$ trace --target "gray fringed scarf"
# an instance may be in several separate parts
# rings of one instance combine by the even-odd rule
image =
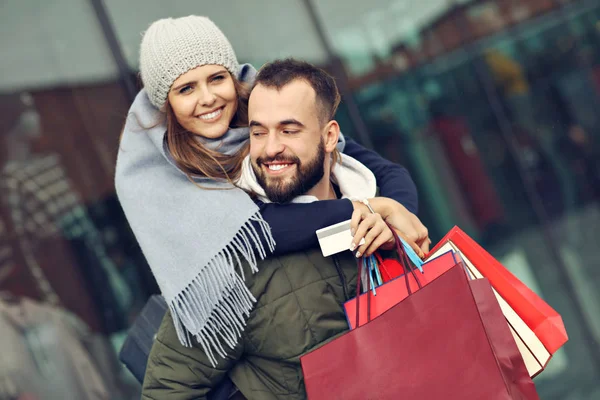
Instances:
[[[233,348],[240,336],[255,299],[246,286],[240,260],[248,262],[253,272],[257,272],[257,258],[263,259],[274,250],[275,244],[268,225],[262,218],[258,208],[245,192],[225,182],[202,178],[197,179],[198,184],[209,189],[229,189],[225,190],[204,190],[191,183],[185,174],[177,168],[168,153],[164,139],[166,131],[165,116],[151,104],[146,92],[142,90],[136,97],[129,111],[121,141],[116,168],[115,185],[122,208],[168,304],[179,339],[184,346],[192,346],[191,336],[197,340],[213,364],[217,363],[215,352],[225,358],[226,354],[221,341]],[[249,137],[247,128],[230,129],[221,139],[202,141],[207,147],[228,154],[234,154],[245,144]],[[249,65],[241,68],[240,80],[251,83],[256,71]]]

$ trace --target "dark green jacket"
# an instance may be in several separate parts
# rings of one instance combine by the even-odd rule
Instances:
[[[319,249],[306,252],[271,258],[260,263],[258,273],[252,275],[246,265],[245,275],[248,287],[257,299],[256,307],[251,313],[245,330],[235,349],[230,350],[226,359],[220,359],[218,367],[213,368],[199,345],[187,349],[179,343],[170,314],[165,316],[150,354],[143,386],[143,399],[169,400],[188,399],[201,399],[228,374],[233,382],[247,399],[306,399],[300,360],[300,356],[347,330],[348,326],[342,303],[350,297],[354,297],[356,289],[357,263],[352,253],[345,252],[324,259]]]

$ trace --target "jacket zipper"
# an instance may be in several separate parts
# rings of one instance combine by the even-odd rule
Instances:
[[[332,256],[334,263],[335,267],[342,284],[343,293],[345,300],[346,301],[350,300],[347,290],[346,283],[345,275],[344,275],[339,263],[338,259],[336,255]]]

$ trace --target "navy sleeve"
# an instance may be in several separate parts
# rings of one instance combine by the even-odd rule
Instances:
[[[386,197],[396,200],[414,214],[418,212],[418,197],[416,187],[408,171],[403,167],[383,158],[377,153],[363,147],[351,139],[347,138],[344,153],[354,158],[359,161],[372,171],[375,176],[379,190],[379,196]]]
[[[351,201],[346,199],[328,200],[304,204],[295,203],[283,204],[256,202],[264,219],[270,226],[272,234],[276,243],[276,247],[273,255],[280,255],[292,252],[301,251],[318,245],[316,230],[350,219],[353,212],[353,206]],[[406,169],[383,158],[373,151],[368,150],[347,138],[344,153],[358,160],[370,169],[375,175],[381,196],[392,198],[405,206],[409,211],[416,213],[418,204],[417,191],[415,185]]]
[[[264,219],[270,226],[276,245],[273,255],[278,255],[305,250],[318,245],[316,230],[350,219],[353,212],[353,206],[351,201],[347,199],[326,200],[303,204],[299,203],[281,204],[256,202]]]

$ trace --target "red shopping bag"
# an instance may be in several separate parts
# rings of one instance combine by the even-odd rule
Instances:
[[[383,259],[379,253],[375,252],[374,254],[376,258],[382,279],[383,282],[386,283],[402,275],[403,273],[403,268],[397,260],[393,259]]]
[[[510,327],[509,329],[519,349],[529,374],[532,378],[542,372],[552,356],[546,349],[544,345],[534,332],[499,294],[495,292],[501,308]],[[423,274],[416,273],[424,285],[434,280],[455,265],[459,260],[464,261],[468,270],[479,277],[483,277],[464,253],[460,252],[455,245],[442,247],[430,256],[437,257],[426,262],[423,266]],[[371,301],[369,308],[372,317],[376,317],[388,310],[407,297],[409,292],[404,286],[402,279],[395,279],[377,288],[376,294]],[[352,299],[345,304],[345,311],[347,316],[353,314],[356,300]],[[367,322],[367,311],[363,306],[359,316],[360,326]],[[408,278],[411,290],[416,290],[416,283],[410,274]],[[352,319],[348,318],[349,326],[353,329],[355,325]],[[364,303],[365,293],[361,299]]]
[[[528,371],[521,354],[515,342],[508,326],[505,322],[504,316],[494,294],[489,280],[484,278],[470,281],[469,283],[479,311],[487,335],[494,352],[500,368],[505,378],[514,384],[515,388],[514,392],[519,393],[526,399],[535,399],[539,398],[537,391]],[[523,398],[516,395],[515,398]]]
[[[406,298],[409,294],[409,287],[412,292],[419,290],[418,284],[413,275],[410,274],[405,277],[400,277],[392,280],[376,288],[376,295],[371,296],[368,308],[370,313],[371,319],[378,317],[393,307]],[[452,252],[448,252],[443,255],[427,263],[423,267],[423,273],[416,272],[419,282],[423,287],[457,264],[458,261]],[[356,319],[349,317],[355,314],[357,299],[360,299],[362,304],[365,304],[368,293],[364,293],[359,296],[347,301],[344,305],[345,312],[351,329],[356,327]],[[367,323],[367,308],[363,307],[359,312],[359,327]],[[394,260],[399,268],[403,268],[399,262]],[[408,279],[408,284],[404,281]],[[402,275],[400,273],[395,276]]]
[[[377,318],[349,332],[327,344],[301,357],[301,361],[308,398],[312,400],[327,399],[423,399],[538,399],[529,377],[523,366],[513,368],[508,362],[515,361],[518,365],[519,357],[499,358],[496,352],[511,343],[506,331],[494,331],[503,338],[492,345],[483,321],[490,315],[480,313],[462,264],[456,265],[412,295],[406,271],[404,280],[409,292],[408,297]],[[506,324],[500,312],[500,321],[488,322],[492,326]],[[356,304],[356,320],[360,314],[360,297]],[[369,290],[366,299],[367,304],[373,299]],[[414,280],[419,285],[418,277],[411,271]],[[356,290],[360,292],[360,281]]]
[[[480,273],[488,279],[494,288],[500,295],[514,310],[537,336],[549,353],[553,354],[568,341],[568,336],[561,316],[540,297],[525,285],[493,257],[458,227],[454,227],[435,247],[430,253],[431,254],[448,241],[452,242],[471,262]]]

